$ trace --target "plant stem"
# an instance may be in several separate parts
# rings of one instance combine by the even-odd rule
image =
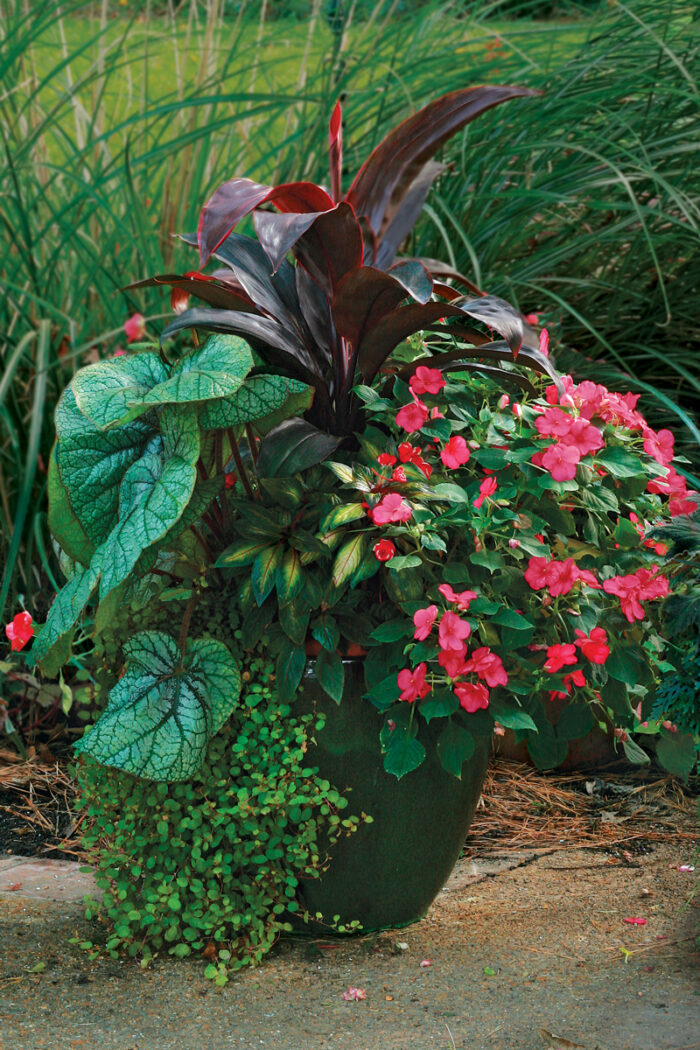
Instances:
[[[254,465],[257,465],[258,455],[257,441],[253,430],[250,424],[246,422],[245,427],[247,440],[250,448],[252,458]]]
[[[208,544],[201,532],[194,524],[189,527],[202,548],[209,564],[213,565],[214,559]]]
[[[188,601],[183,617],[178,643],[181,652],[183,651],[196,601],[196,593],[193,592]]]
[[[255,495],[251,485],[241,457],[239,448],[233,428],[228,428],[227,433],[231,447],[232,452],[240,478],[246,492],[250,499],[254,499]]]

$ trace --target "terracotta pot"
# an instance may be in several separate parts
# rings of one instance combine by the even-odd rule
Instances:
[[[569,742],[568,755],[562,763],[555,767],[557,771],[566,772],[582,769],[610,768],[614,766],[627,767],[628,763],[623,752],[615,750],[612,731],[606,733],[596,725],[586,736]],[[493,755],[524,763],[535,767],[525,742],[517,742],[514,731],[506,730],[504,737],[494,737]],[[568,702],[564,700],[546,701],[545,713],[551,724],[555,727]]]
[[[464,764],[461,780],[444,771],[437,757],[436,742],[441,729],[440,718],[421,728],[421,738],[428,752],[422,766],[400,779],[384,772],[378,734],[385,718],[362,696],[366,690],[362,660],[345,661],[345,691],[339,706],[327,697],[316,681],[311,662],[295,710],[320,710],[326,715],[326,727],[316,735],[317,743],[308,753],[309,764],[318,765],[321,774],[349,797],[349,813],[369,813],[374,820],[332,847],[330,865],[321,878],[304,883],[302,895],[311,914],[321,912],[328,920],[339,914],[341,922],[360,921],[364,932],[403,926],[422,918],[444,885],[459,856],[480,795],[489,758],[490,737],[478,738],[474,756]]]

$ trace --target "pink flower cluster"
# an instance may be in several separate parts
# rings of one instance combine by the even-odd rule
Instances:
[[[532,556],[529,560],[527,569],[524,574],[524,578],[533,590],[547,589],[551,597],[568,594],[579,581],[593,588],[600,589],[601,586],[592,572],[579,568],[573,558],[568,558],[562,561],[542,557]]]
[[[556,673],[565,667],[574,667],[578,660],[577,648],[593,664],[604,664],[612,651],[607,643],[607,633],[603,628],[595,627],[591,631],[589,636],[579,629],[575,629],[576,639],[574,643],[558,643],[547,647],[544,668],[548,673]],[[550,700],[565,699],[570,693],[573,686],[584,687],[587,683],[584,673],[579,667],[562,677],[565,691],[550,691]]]
[[[454,612],[448,609],[439,617],[438,642],[441,651],[438,656],[438,663],[453,682],[453,690],[463,709],[470,713],[489,707],[489,688],[507,684],[508,677],[500,657],[485,646],[476,648],[468,658],[466,640],[471,636],[471,625]],[[397,678],[401,700],[413,702],[424,697],[430,689],[425,680],[428,665],[421,663],[413,670],[406,668],[399,672]],[[438,606],[432,604],[415,612],[413,619],[415,628],[414,637],[417,641],[425,641],[431,633],[439,615]],[[469,590],[457,592],[448,584],[442,584],[438,589],[445,600],[456,607],[458,611],[467,611],[471,601],[477,597],[476,592]],[[472,673],[480,680],[476,682],[458,681],[461,677]]]
[[[630,623],[644,619],[644,610],[641,604],[642,600],[652,600],[663,597],[669,593],[669,584],[667,578],[658,574],[658,566],[654,565],[651,570],[643,567],[637,570],[634,574],[620,575],[604,581],[603,586],[605,593],[618,596],[620,600],[621,610]]]
[[[604,444],[601,431],[582,416],[578,418],[557,407],[545,408],[534,424],[542,437],[555,437],[557,440],[543,451],[535,454],[532,459],[533,463],[548,470],[556,481],[572,480],[575,476],[577,465],[583,457],[601,449]]]
[[[597,417],[610,424],[641,432],[645,452],[668,471],[663,478],[650,481],[647,486],[647,491],[669,496],[669,512],[672,517],[693,513],[700,503],[700,494],[688,489],[685,479],[675,471],[671,464],[674,451],[674,436],[667,428],[655,431],[649,426],[644,417],[637,409],[638,394],[613,392],[601,385],[588,380],[576,385],[571,376],[563,376],[564,392],[561,397],[555,385],[549,386],[545,392],[547,402],[552,406],[563,405],[576,409],[579,413],[578,423]],[[552,476],[557,480],[565,480],[563,475],[569,471],[569,477],[573,477],[568,460],[572,458],[570,453],[564,454],[560,449],[552,453],[548,450],[550,456],[548,461],[539,463],[548,469],[552,466],[561,475],[558,479],[552,470]],[[544,454],[539,452],[532,462]],[[540,425],[539,419],[536,424],[541,434]]]

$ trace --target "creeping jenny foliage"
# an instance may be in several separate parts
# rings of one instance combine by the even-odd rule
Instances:
[[[299,882],[320,875],[327,845],[358,827],[358,818],[343,815],[348,801],[306,763],[307,742],[323,721],[312,715],[296,716],[277,697],[270,663],[257,655],[247,664],[240,701],[225,727],[210,740],[202,768],[185,783],[155,783],[100,765],[89,756],[79,766],[79,780],[91,827],[82,840],[95,867],[104,902],[88,906],[87,917],[102,916],[111,926],[105,949],[114,957],[125,951],[146,965],[155,955],[167,953],[179,957],[203,954],[209,961],[204,975],[219,984],[226,984],[227,972],[258,963],[289,924],[290,914],[304,914],[297,900]],[[91,942],[83,942],[84,949],[98,950]]]

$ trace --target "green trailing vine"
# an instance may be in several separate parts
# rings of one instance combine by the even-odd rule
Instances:
[[[272,663],[257,653],[245,662],[240,698],[228,723],[209,741],[203,765],[191,778],[177,783],[153,782],[102,765],[87,755],[78,768],[81,802],[88,814],[89,828],[83,839],[104,900],[88,904],[86,915],[104,922],[110,929],[103,947],[91,941],[76,941],[94,955],[103,950],[113,957],[126,953],[146,966],[158,954],[205,956],[205,977],[225,985],[230,972],[259,963],[284,931],[289,931],[292,916],[310,919],[300,900],[300,885],[322,872],[328,847],[371,817],[346,816],[348,800],[306,762],[307,747],[315,732],[323,727],[323,718],[309,714],[297,716],[276,695]],[[334,929],[345,933],[359,926],[353,923]],[[217,614],[210,608],[201,615],[211,620]]]

